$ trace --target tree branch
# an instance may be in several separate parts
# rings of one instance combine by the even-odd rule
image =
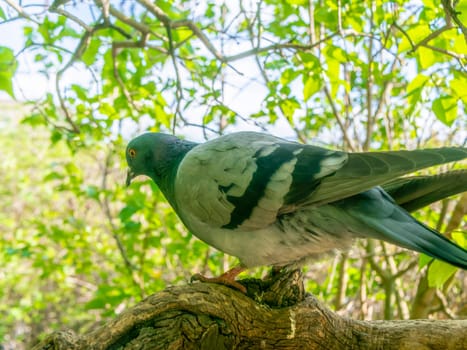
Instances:
[[[410,44],[411,48],[410,52],[414,52],[420,47],[424,47],[443,54],[452,57],[456,59],[463,68],[465,63],[462,61],[467,59],[467,55],[463,54],[459,54],[451,51],[433,46],[427,43],[437,36],[438,36],[443,32],[451,28],[447,26],[443,27],[427,36],[426,38],[422,39],[419,43],[415,44],[406,31],[394,21],[393,26],[396,28],[406,37]],[[467,43],[467,38],[466,41]]]
[[[40,25],[40,23],[29,15],[27,12],[25,12],[23,8],[18,4],[17,4],[12,0],[5,0],[6,3],[15,10],[18,14],[18,15],[31,21],[38,25]]]
[[[459,12],[455,10],[452,5],[452,1],[450,0],[441,0],[442,5],[447,17],[447,23],[450,24],[450,22],[449,18],[453,20],[458,26],[461,30],[464,36],[466,42],[467,44],[467,28],[458,17]]]
[[[345,141],[348,147],[351,151],[355,151],[353,144],[349,136],[342,120],[342,118],[332,97],[328,87],[325,84],[324,89],[324,91],[328,101],[330,105],[334,116],[340,128],[343,135]]]
[[[32,349],[41,350],[48,348],[77,350],[82,349],[133,349],[140,348],[163,349],[199,349],[347,349],[351,348],[366,349],[462,349],[467,341],[467,320],[450,320],[444,321],[422,320],[400,321],[357,321],[342,317],[332,312],[312,296],[303,297],[299,302],[289,306],[269,307],[264,302],[258,302],[239,292],[220,285],[204,283],[172,287],[147,298],[135,306],[125,311],[112,321],[81,336],[77,336],[69,332],[54,333]],[[295,284],[281,284],[283,288],[299,287]]]
[[[372,93],[374,80],[373,65],[373,39],[370,37],[367,52],[367,70],[366,93],[367,115],[366,131],[366,135],[365,140],[363,144],[362,151],[369,151],[370,142],[372,138],[373,126],[375,120],[376,114],[374,116],[372,110],[373,98]],[[373,32],[374,24],[374,17],[375,5],[374,1],[371,1],[369,6],[370,14],[369,22],[370,26],[370,32]]]

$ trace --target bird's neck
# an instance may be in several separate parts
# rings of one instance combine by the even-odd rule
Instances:
[[[179,165],[186,154],[198,144],[196,143],[183,140],[176,140],[178,141],[165,145],[166,149],[158,154],[170,155],[159,159],[155,158],[155,165],[153,172],[150,176],[159,187],[172,207],[176,208],[174,189],[175,180]]]

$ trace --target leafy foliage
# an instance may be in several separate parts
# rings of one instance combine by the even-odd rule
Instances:
[[[193,272],[218,274],[236,261],[207,247],[186,231],[154,184],[147,180],[135,183],[128,189],[123,187],[125,167],[123,153],[128,138],[144,130],[174,131],[197,140],[240,129],[259,129],[302,141],[322,142],[348,150],[395,149],[465,143],[467,92],[467,53],[466,1],[437,3],[433,1],[323,1],[197,2],[186,0],[153,2],[142,0],[133,2],[78,2],[56,1],[49,5],[11,6],[10,1],[0,5],[0,30],[7,32],[10,25],[21,23],[20,45],[0,42],[0,90],[27,103],[25,108],[4,103],[0,143],[7,154],[0,166],[2,176],[0,222],[3,234],[0,239],[1,256],[0,308],[4,321],[0,326],[0,341],[19,348],[19,341],[31,342],[46,331],[67,327],[84,329],[147,295],[174,283],[185,283]],[[432,301],[434,308],[425,307],[426,316],[438,310],[437,317],[466,314],[460,302],[466,298],[466,274],[443,264],[431,263],[428,274],[418,268],[417,256],[378,242],[362,243],[349,252],[308,265],[309,290],[347,314],[358,318],[408,318],[415,308],[424,280],[442,291]],[[422,221],[439,228],[449,228],[460,244],[465,244],[460,220],[448,219],[454,204],[447,201],[417,214]],[[32,100],[26,94],[30,80],[20,79],[29,62],[35,75],[52,82],[53,87]],[[21,125],[16,122],[19,114],[24,115]]]

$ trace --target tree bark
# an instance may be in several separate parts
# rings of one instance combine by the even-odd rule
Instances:
[[[431,320],[389,321],[359,321],[339,316],[328,309],[315,298],[304,293],[302,277],[299,271],[278,274],[265,280],[242,280],[243,284],[248,287],[248,296],[226,286],[204,283],[172,287],[150,296],[105,325],[79,336],[69,331],[53,333],[36,346],[33,350],[60,349],[126,349],[277,349],[411,349],[467,349],[467,320],[435,321]]]

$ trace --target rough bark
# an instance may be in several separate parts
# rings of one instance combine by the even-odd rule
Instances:
[[[68,331],[53,333],[33,349],[107,349],[270,349],[411,349],[467,349],[467,320],[436,321],[432,320],[388,321],[359,321],[339,316],[328,309],[313,297],[304,293],[301,272],[293,271],[285,274],[278,274],[263,281],[255,280],[242,280],[248,289],[248,296],[226,286],[204,283],[172,287],[148,297],[105,325],[79,336]]]

